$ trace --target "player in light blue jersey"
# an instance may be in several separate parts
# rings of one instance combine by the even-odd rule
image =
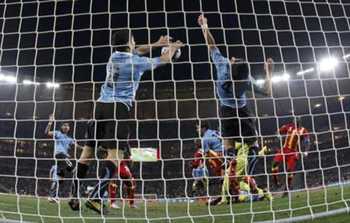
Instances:
[[[118,162],[123,158],[123,152],[128,150],[128,140],[130,123],[133,119],[129,113],[132,108],[141,78],[145,71],[154,69],[171,61],[176,51],[184,45],[181,41],[172,42],[170,37],[166,36],[160,37],[158,41],[153,44],[141,46],[137,48],[132,34],[130,30],[126,29],[112,33],[112,44],[115,50],[110,57],[106,67],[106,78],[104,83],[101,88],[100,95],[95,105],[93,121],[87,133],[87,137],[89,140],[83,150],[78,165],[77,174],[77,178],[74,182],[73,189],[73,199],[68,203],[73,210],[79,210],[79,182],[78,180],[85,177],[88,169],[89,161],[94,158],[95,148],[102,147],[106,149],[108,154],[105,160],[99,161],[100,174],[98,183],[90,194],[86,204],[87,207],[99,213],[103,212],[103,204],[102,199],[105,192],[111,179],[117,178],[114,173],[117,173]],[[168,45],[168,50],[162,53],[160,57],[150,58],[141,55],[149,53],[154,48]]]
[[[197,127],[197,131],[200,135],[202,139],[202,147],[205,153],[206,153],[210,150],[212,150],[218,153],[223,153],[224,148],[223,147],[220,133],[218,132],[220,131],[210,129],[208,123],[202,121],[200,125],[198,123]]]
[[[52,182],[51,186],[49,190],[49,202],[58,202],[58,194],[59,188],[63,186],[65,174],[72,172],[74,168],[72,163],[70,160],[69,151],[73,146],[80,147],[68,134],[70,130],[70,126],[69,123],[64,123],[60,126],[60,130],[55,130],[51,131],[53,123],[53,115],[50,115],[48,124],[45,130],[45,134],[49,137],[54,138],[54,153],[55,163],[52,167],[50,171],[50,178]]]
[[[258,86],[255,81],[249,73],[249,68],[247,64],[244,60],[233,57],[229,58],[224,57],[216,46],[215,40],[209,30],[207,19],[202,15],[198,17],[198,24],[201,26],[203,34],[209,49],[212,60],[215,65],[217,73],[216,81],[216,91],[220,104],[220,109],[221,132],[224,139],[224,146],[229,156],[234,154],[235,141],[246,143],[254,146],[256,139],[256,128],[254,116],[251,115],[247,107],[247,100],[246,92],[252,90],[256,90],[267,95],[272,95],[272,78],[271,80],[273,60],[269,58],[265,65],[266,78],[263,87]]]
[[[247,63],[240,59],[234,57],[228,58],[224,57],[216,46],[215,40],[209,30],[207,19],[202,15],[198,17],[198,24],[201,26],[203,34],[209,49],[212,60],[215,65],[217,73],[216,82],[216,93],[219,99],[220,105],[220,118],[225,149],[230,153],[234,153],[235,140],[236,141],[242,142],[242,137],[245,142],[255,142],[256,134],[255,120],[247,108],[247,103],[246,92],[253,89],[251,84],[256,82],[249,74],[249,69]],[[264,87],[260,90],[271,96],[272,86],[271,76],[272,70],[272,61],[270,58],[265,66],[266,78],[264,82]],[[258,85],[257,88],[261,88]]]

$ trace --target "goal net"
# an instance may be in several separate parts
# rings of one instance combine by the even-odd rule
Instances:
[[[350,80],[349,73],[350,47],[350,0],[128,0],[2,0],[0,6],[0,220],[32,222],[94,222],[98,221],[133,222],[219,222],[300,221],[337,214],[344,217],[349,210],[350,192],[350,151],[349,142]],[[185,42],[179,59],[143,74],[139,84],[134,104],[130,112],[132,125],[128,143],[132,148],[157,148],[157,158],[151,157],[152,162],[143,161],[143,155],[128,167],[133,174],[136,210],[128,204],[130,188],[122,179],[117,185],[116,201],[119,209],[108,208],[108,213],[97,215],[83,205],[87,198],[86,193],[81,195],[81,210],[72,211],[67,204],[70,198],[70,186],[75,177],[75,171],[65,175],[53,200],[48,201],[50,188],[56,176],[55,140],[46,136],[45,129],[53,113],[51,130],[59,131],[63,122],[71,126],[67,136],[82,147],[87,140],[86,127],[95,117],[94,106],[106,77],[106,66],[113,51],[111,44],[112,32],[126,28],[132,30],[137,45],[155,43],[161,35]],[[216,93],[218,72],[197,20],[203,14],[208,20],[208,27],[216,41],[216,45],[224,57],[241,58],[248,66],[250,75],[259,87],[266,84],[264,65],[267,58],[273,58],[272,95],[259,94],[252,82],[245,97],[250,117],[239,117],[239,128],[246,119],[255,120],[257,139],[255,150],[249,145],[244,174],[235,177],[223,168],[220,174],[211,167],[218,165],[229,166],[224,154],[204,154],[204,158],[193,156],[197,149],[204,146],[203,139],[196,130],[197,123],[207,123],[210,129],[218,131],[218,138],[221,142],[220,101]],[[82,182],[81,191],[96,184],[99,159],[104,156],[104,149],[96,149],[87,176]],[[297,151],[284,151],[286,141],[292,136],[290,131],[283,133],[277,131],[287,123],[301,124],[308,133],[293,132]],[[81,153],[80,146],[71,146],[69,160],[74,168]],[[208,174],[194,170],[196,161],[208,169]],[[215,203],[225,189],[225,182],[228,182],[226,200]],[[161,47],[144,56],[158,58],[161,54]],[[238,182],[239,191],[232,193],[232,182]],[[247,145],[235,145],[238,155]],[[284,154],[280,156],[276,172],[276,155],[280,151]],[[259,190],[250,184],[252,178]],[[308,138],[309,148],[303,143]],[[109,205],[107,193],[104,202]],[[238,142],[243,142],[245,138],[239,137]],[[274,179],[280,180],[276,186]]]

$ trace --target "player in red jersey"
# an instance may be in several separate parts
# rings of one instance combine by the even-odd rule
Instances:
[[[198,199],[200,200],[207,201],[207,193],[206,193],[208,185],[208,171],[205,165],[204,154],[203,150],[201,148],[201,142],[196,140],[195,144],[196,150],[194,154],[194,158],[191,164],[192,168],[192,176],[194,180],[192,186],[192,190],[195,196],[200,198]]]
[[[307,156],[307,152],[310,147],[310,137],[307,129],[301,126],[300,118],[295,125],[295,123],[289,123],[284,125],[279,129],[279,133],[285,137],[283,148],[278,150],[274,157],[272,165],[272,171],[273,181],[276,186],[279,186],[278,176],[279,170],[279,166],[282,162],[286,164],[286,170],[288,174],[287,185],[287,190],[291,189],[292,181],[296,168],[297,162],[300,157],[301,148],[302,146],[305,150],[304,156]]]
[[[127,160],[122,160],[124,161],[121,161],[118,170],[119,168],[119,175],[121,180],[121,184],[120,185],[125,188],[126,188],[127,192],[127,199],[130,208],[136,208],[134,197],[136,186],[135,180],[128,166],[128,162]],[[110,206],[111,208],[118,209],[119,207],[116,202],[116,198],[118,187],[116,183],[112,181],[109,185],[108,190],[110,202]]]

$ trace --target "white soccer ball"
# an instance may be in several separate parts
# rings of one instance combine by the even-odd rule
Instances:
[[[175,59],[179,59],[181,55],[181,50],[179,49],[177,49],[173,57]],[[168,48],[170,47],[163,47],[161,51],[161,54],[163,54],[170,49]]]

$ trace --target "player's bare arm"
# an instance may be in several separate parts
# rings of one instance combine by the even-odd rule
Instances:
[[[54,132],[52,131],[51,130],[53,123],[54,117],[52,113],[49,117],[49,121],[47,126],[45,130],[45,134],[49,137],[53,137]]]
[[[207,18],[202,15],[200,15],[197,20],[198,24],[201,26],[204,38],[210,50],[211,50],[216,47],[216,45],[215,40],[208,27],[208,22]]]
[[[160,36],[160,38],[155,42],[150,44],[142,45],[136,48],[136,50],[139,55],[143,55],[149,53],[151,50],[156,48],[170,45],[172,42],[172,37],[168,36]]]
[[[265,86],[264,86],[266,93],[268,96],[272,96],[272,82],[273,64],[274,62],[272,58],[268,58],[265,63],[264,68],[266,76],[265,81]]]

